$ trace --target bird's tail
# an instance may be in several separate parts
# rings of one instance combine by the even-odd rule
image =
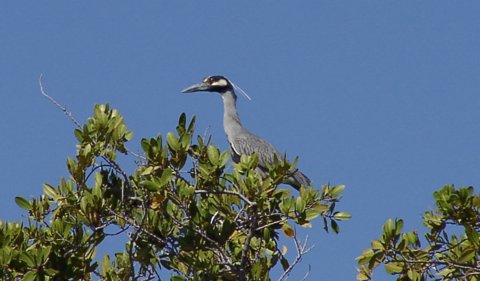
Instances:
[[[312,186],[310,185],[312,184],[310,179],[304,174],[297,169],[297,170],[294,171],[291,176],[286,179],[285,183],[289,184],[290,185],[296,189],[299,190],[301,186],[308,187]]]

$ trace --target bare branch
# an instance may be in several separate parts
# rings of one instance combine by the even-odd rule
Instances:
[[[310,273],[311,269],[311,265],[309,263],[308,267],[308,271],[307,271],[302,279],[302,281],[307,280],[308,277]]]
[[[304,243],[300,243],[297,237],[297,235],[296,230],[293,237],[293,238],[296,250],[297,250],[297,255],[295,259],[283,273],[279,278],[278,281],[283,281],[287,279],[289,274],[290,274],[294,267],[301,261],[302,257],[314,248],[314,245],[311,246],[307,248],[308,240],[308,234],[303,242]],[[308,277],[310,270],[310,265],[308,271],[302,280],[304,280]]]
[[[40,74],[39,81],[39,83],[41,94],[51,101],[51,102],[65,114],[76,126],[76,127],[81,128],[81,127],[80,123],[76,120],[71,112],[66,109],[67,108],[56,101],[56,100],[49,95],[47,93],[44,87],[43,82],[43,74]]]
[[[234,195],[238,197],[244,201],[249,205],[251,206],[255,206],[257,205],[256,202],[253,202],[249,200],[242,194],[237,192],[226,190],[219,191],[207,190],[195,190],[195,194],[221,194]]]
[[[260,226],[255,230],[258,231],[271,226],[276,224],[280,224],[285,222],[288,221],[288,218],[283,218],[283,219],[271,222],[267,224]]]
[[[420,264],[430,266],[430,265],[441,266],[445,266],[453,268],[458,268],[464,270],[472,270],[473,272],[480,273],[480,267],[474,265],[464,264],[456,262],[444,261],[431,261],[411,260],[401,260],[393,259],[389,262],[405,263],[406,264]]]

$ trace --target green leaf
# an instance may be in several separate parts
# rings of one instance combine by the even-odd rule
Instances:
[[[313,208],[315,210],[320,212],[324,212],[328,210],[329,208],[329,206],[325,204],[322,204],[318,203],[314,205]]]
[[[148,152],[150,147],[150,140],[145,138],[142,138],[141,142],[141,146],[144,151],[144,152]]]
[[[167,143],[172,151],[178,151],[180,147],[179,141],[177,137],[176,137],[174,133],[170,132],[167,135]]]
[[[308,221],[309,221],[319,216],[320,214],[320,212],[316,210],[306,210],[306,215],[305,219]]]
[[[418,272],[412,269],[409,269],[407,273],[407,275],[409,278],[409,280],[423,280],[419,278],[421,278],[421,274]]]
[[[349,213],[345,212],[337,212],[334,214],[334,218],[338,220],[347,220],[351,219],[351,215]]]
[[[141,173],[142,176],[146,176],[152,174],[154,170],[154,167],[150,166],[149,166],[145,168]]]
[[[67,167],[70,173],[70,174],[74,175],[75,171],[77,167],[77,162],[73,159],[71,157],[67,157]]]
[[[164,187],[167,183],[168,184],[171,179],[172,175],[173,174],[171,169],[169,168],[168,168],[163,171],[158,183],[159,183],[160,187]]]
[[[195,123],[196,118],[197,117],[193,116],[190,123],[189,124],[187,133],[192,134],[193,134]]]
[[[404,224],[402,219],[399,219],[395,221],[395,235],[399,235],[401,232],[403,228],[403,224]]]
[[[360,281],[365,281],[370,280],[370,277],[364,273],[362,272],[361,272],[357,274],[356,279]]]
[[[394,223],[392,219],[388,219],[385,223],[383,227],[383,232],[386,234],[388,238],[393,234],[395,226],[394,227]]]
[[[386,272],[390,274],[395,274],[399,273],[403,271],[403,265],[402,267],[401,263],[395,262],[391,262],[384,265],[385,267]]]
[[[280,260],[283,270],[287,270],[289,267],[290,266],[288,260],[284,257],[282,256]]]
[[[180,115],[179,119],[177,129],[178,134],[181,135],[185,133],[186,119],[186,115],[184,112]]]
[[[160,190],[161,186],[160,184],[154,181],[152,181],[146,180],[148,181],[143,181],[141,184],[150,191],[154,191],[153,192]]]
[[[345,189],[345,185],[340,185],[333,187],[330,192],[330,194],[334,197],[336,197],[341,194],[344,189]]]
[[[359,264],[363,264],[369,262],[372,258],[375,253],[372,249],[365,249],[360,256],[356,257],[356,261],[357,260]]]
[[[15,201],[17,205],[23,209],[30,211],[32,209],[32,205],[30,201],[24,198],[20,197],[15,197]]]
[[[56,199],[58,195],[56,190],[55,189],[55,188],[48,184],[44,184],[43,186],[44,194],[51,198]]]
[[[34,271],[30,271],[26,273],[23,278],[22,281],[32,281],[36,280],[37,276],[36,272]]]
[[[303,213],[305,210],[306,203],[304,199],[303,198],[299,196],[298,198],[297,196],[296,203],[296,209],[299,213]]]
[[[466,263],[464,264],[472,262],[476,253],[474,248],[472,247],[468,247],[470,248],[464,249],[464,250],[456,262],[461,263],[459,264]]]
[[[134,135],[135,134],[131,131],[127,131],[124,136],[125,140],[128,141],[132,139],[133,139]]]
[[[331,220],[330,223],[331,227],[336,234],[338,234],[340,230],[339,226],[337,222],[333,220]]]
[[[101,187],[103,183],[103,174],[99,172],[98,172],[96,173],[95,174],[95,178],[94,176],[95,181],[95,185],[93,186],[100,188],[101,188]]]
[[[219,153],[218,149],[214,146],[212,145],[208,145],[207,148],[207,155],[210,162],[211,163],[214,165],[216,165],[219,161]]]
[[[465,232],[468,239],[474,246],[478,248],[480,245],[480,233],[475,230],[472,226],[466,226],[465,228]]]
[[[102,191],[100,187],[96,186],[92,188],[92,194],[95,198],[99,199],[97,198],[102,198]]]
[[[371,243],[372,249],[375,250],[379,250],[381,251],[385,249],[383,244],[379,241],[377,240],[373,240]]]
[[[21,260],[26,263],[28,267],[33,267],[35,266],[35,262],[34,259],[29,253],[23,252],[20,256],[20,260]]]
[[[456,268],[454,268],[446,267],[445,269],[439,272],[438,271],[438,275],[442,276],[446,276],[456,271]]]
[[[182,137],[181,135],[180,142],[182,147],[184,148],[188,148],[191,142],[192,136],[190,135],[183,135]]]
[[[229,160],[230,158],[230,153],[226,151],[224,152],[222,152],[220,156],[220,161],[219,165],[220,167],[224,167]]]
[[[80,143],[83,142],[83,134],[82,130],[78,129],[75,129],[74,134],[75,135],[77,139]]]

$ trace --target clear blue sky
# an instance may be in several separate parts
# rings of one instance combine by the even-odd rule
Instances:
[[[433,208],[432,192],[446,184],[478,186],[480,181],[480,1],[109,1],[3,1],[0,5],[0,124],[1,190],[0,219],[19,220],[24,212],[14,204],[14,196],[32,197],[40,195],[45,181],[56,185],[60,178],[67,175],[65,159],[75,154],[74,126],[40,94],[37,79],[43,72],[47,91],[83,121],[91,114],[94,103],[108,102],[123,114],[129,127],[137,135],[128,148],[139,151],[139,139],[174,130],[180,112],[198,116],[197,134],[212,133],[214,143],[227,150],[223,127],[221,98],[213,94],[182,95],[179,91],[209,74],[226,74],[254,99],[250,102],[240,98],[239,108],[244,125],[293,157],[300,156],[299,167],[319,186],[326,183],[347,185],[343,201],[337,207],[352,213],[353,220],[341,224],[341,235],[325,234],[318,223],[310,232],[310,239],[316,246],[295,271],[290,280],[298,280],[311,264],[310,280],[353,280],[356,274],[354,258],[378,236],[386,218],[402,217],[406,220],[405,229],[422,231],[421,218],[423,211]],[[389,280],[379,272],[377,280]]]

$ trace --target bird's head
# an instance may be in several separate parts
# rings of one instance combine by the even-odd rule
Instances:
[[[201,83],[197,84],[195,84],[183,90],[182,93],[190,93],[202,91],[213,92],[217,92],[221,94],[222,94],[229,90],[233,90],[233,86],[232,84],[226,77],[217,75],[212,75],[214,76],[208,76],[203,79]]]

